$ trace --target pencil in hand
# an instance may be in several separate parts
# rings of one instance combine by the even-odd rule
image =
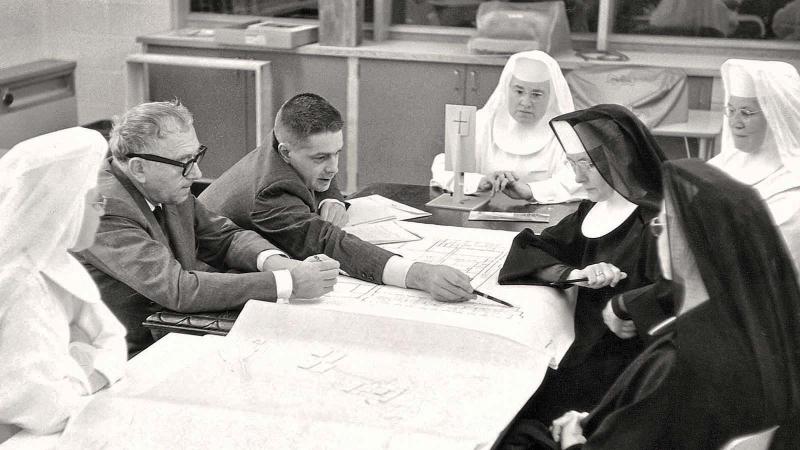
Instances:
[[[503,305],[509,307],[513,307],[515,306],[505,301],[499,299],[490,295],[484,293],[480,291],[473,289],[473,294],[483,297],[487,299]]]

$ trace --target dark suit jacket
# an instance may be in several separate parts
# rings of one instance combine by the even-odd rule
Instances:
[[[128,330],[127,336],[130,355],[140,351],[152,342],[150,332],[140,325],[148,315],[165,307],[180,312],[194,312],[232,309],[241,306],[249,299],[275,300],[276,296],[275,278],[271,273],[219,273],[207,271],[235,269],[246,272],[257,271],[256,262],[258,253],[275,247],[255,233],[241,229],[229,220],[210,212],[192,196],[180,204],[163,205],[168,233],[163,232],[145,199],[139,191],[121,171],[110,163],[110,158],[100,170],[98,185],[99,193],[107,199],[105,215],[101,219],[94,246],[76,254],[97,283],[104,301]]]
[[[303,259],[314,254],[323,253],[339,262],[342,269],[352,276],[371,282],[381,283],[385,264],[393,254],[347,233],[319,216],[317,210],[320,200],[327,198],[343,199],[334,179],[329,189],[321,193],[314,192],[305,186],[299,174],[281,158],[277,151],[270,147],[259,147],[244,157],[202,192],[199,198],[209,209],[230,218],[241,227],[259,232],[264,237],[277,245],[293,258]]]

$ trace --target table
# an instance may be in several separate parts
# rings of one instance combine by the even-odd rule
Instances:
[[[674,137],[683,137],[687,151],[687,157],[691,157],[688,150],[688,145],[687,138],[694,138],[698,139],[698,157],[704,160],[708,160],[712,156],[709,152],[713,151],[715,138],[720,134],[722,126],[722,112],[715,110],[698,110],[690,109],[687,122],[664,125],[660,125],[651,129],[651,133],[655,136]]]
[[[414,222],[461,227],[513,231],[521,231],[526,228],[531,228],[538,234],[545,228],[556,223],[577,209],[577,203],[546,205],[533,205],[525,201],[513,200],[501,193],[494,197],[491,202],[480,208],[481,210],[519,212],[538,212],[550,214],[550,223],[487,221],[468,221],[468,212],[464,211],[426,207],[426,203],[442,194],[442,189],[426,186],[391,183],[377,183],[367,186],[347,197],[355,198],[374,194],[378,194],[393,200],[431,213],[431,216],[410,220]],[[226,335],[234,323],[239,311],[231,311],[204,313],[178,313],[166,310],[151,315],[142,323],[158,338],[169,332],[173,332],[202,335],[207,334]]]
[[[419,322],[253,301],[246,305],[240,322],[227,337],[169,335],[132,359],[127,377],[109,389],[99,393],[72,421],[60,439],[58,448],[73,449],[96,448],[322,448],[355,450],[433,448],[446,449],[489,449],[496,443],[543,378],[547,363],[541,351],[495,335]]]
[[[509,199],[505,194],[498,194],[487,204],[477,209],[486,211],[531,212],[545,213],[550,215],[550,223],[489,221],[468,221],[468,212],[450,209],[432,208],[424,205],[429,201],[434,199],[443,193],[442,189],[425,186],[391,183],[376,183],[365,187],[347,197],[354,198],[375,194],[381,195],[390,199],[431,213],[431,216],[410,220],[416,222],[452,226],[513,231],[521,231],[526,228],[532,228],[538,235],[544,229],[559,222],[562,218],[574,212],[577,208],[578,202],[562,204],[542,205],[529,204],[525,201]]]

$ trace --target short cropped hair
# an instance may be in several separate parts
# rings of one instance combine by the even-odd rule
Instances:
[[[291,98],[283,104],[276,115],[275,125],[280,131],[288,132],[291,136],[282,136],[282,139],[288,139],[297,142],[305,141],[310,136],[323,132],[336,132],[342,130],[343,124],[341,115],[337,109],[321,96],[311,93],[302,93]]]
[[[124,161],[128,159],[127,155],[133,153],[152,153],[157,146],[156,142],[170,134],[187,131],[193,123],[193,115],[177,99],[172,101],[143,103],[132,108],[120,116],[115,116],[109,140],[109,147],[115,160]]]

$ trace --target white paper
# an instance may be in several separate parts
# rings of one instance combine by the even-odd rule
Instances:
[[[397,223],[397,221],[392,220],[390,221],[384,221],[373,223],[364,223],[359,225],[343,227],[343,230],[358,237],[363,240],[375,244],[397,243],[418,240],[422,237],[410,232]]]
[[[367,314],[455,326],[490,333],[512,339],[530,347],[548,352],[551,366],[556,367],[574,339],[573,321],[574,299],[558,289],[541,286],[502,286],[497,283],[497,277],[516,233],[507,231],[452,227],[406,222],[402,226],[423,238],[416,241],[381,246],[414,261],[447,265],[461,270],[471,278],[473,288],[513,304],[516,308],[509,308],[481,297],[464,303],[439,303],[422,291],[379,285],[348,277],[340,277],[333,291],[317,300],[305,300],[297,303],[318,308]]]
[[[348,209],[349,220],[347,226],[352,226],[367,223],[372,223],[390,220],[406,220],[414,218],[423,217],[431,215],[430,213],[412,207],[389,199],[379,195],[375,194],[369,196],[361,197],[347,200],[350,205]]]
[[[184,359],[183,367],[144,389],[112,392],[94,400],[65,432],[59,447],[71,449],[130,448],[400,449],[419,448],[466,449],[489,448],[541,382],[547,363],[542,355],[513,341],[474,331],[424,323],[255,301],[248,303],[228,336]],[[159,347],[159,341],[147,350],[162,361],[177,356],[178,349]]]

